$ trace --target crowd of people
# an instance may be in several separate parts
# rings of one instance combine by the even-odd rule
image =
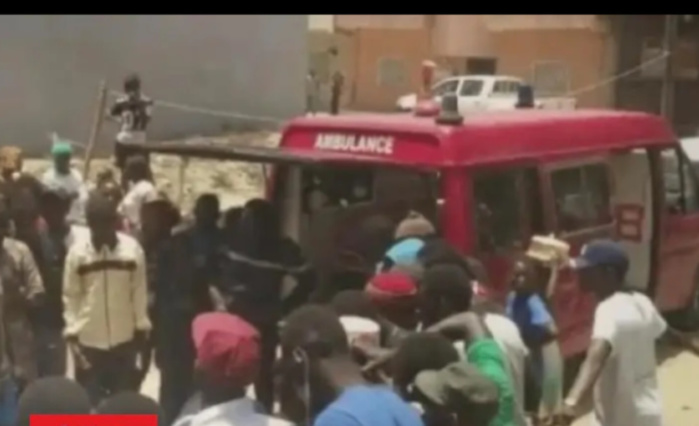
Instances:
[[[39,180],[22,172],[21,150],[10,147],[0,148],[0,253],[0,426],[28,426],[30,414],[159,414],[159,425],[200,426],[225,423],[231,425],[481,426],[570,425],[587,397],[594,393],[596,422],[602,426],[662,425],[655,366],[654,342],[665,330],[666,324],[647,297],[624,287],[629,261],[622,247],[611,240],[593,240],[569,266],[578,269],[580,285],[598,298],[590,349],[575,381],[564,399],[558,332],[545,290],[559,265],[545,264],[524,252],[513,270],[510,293],[503,305],[489,298],[487,270],[476,260],[462,255],[439,237],[433,225],[422,215],[411,211],[398,226],[373,274],[365,278],[366,286],[328,293],[314,288],[314,269],[295,242],[282,234],[274,204],[258,198],[222,213],[216,194],[200,195],[190,218],[183,218],[174,204],[155,187],[146,157],[131,154],[120,160],[121,183],[110,173],[102,173],[95,186],[89,186],[71,165],[71,145],[54,141],[52,167]],[[161,374],[158,402],[138,393],[153,362]],[[67,353],[74,359],[74,380],[68,378]],[[288,279],[294,281],[290,291],[281,292]]]

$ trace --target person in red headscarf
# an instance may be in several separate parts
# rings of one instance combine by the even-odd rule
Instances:
[[[385,324],[387,322],[393,325],[385,341],[387,346],[391,347],[397,344],[408,332],[416,329],[418,324],[417,308],[418,304],[418,289],[414,279],[406,272],[396,269],[386,272],[380,273],[371,278],[365,288],[365,292]]]
[[[261,413],[258,404],[253,400],[246,397],[246,388],[254,382],[260,370],[260,335],[254,327],[239,317],[225,312],[210,312],[201,314],[194,319],[192,326],[192,336],[196,353],[195,368],[200,391],[186,403],[179,418],[173,425],[178,426],[197,426],[205,423],[210,424],[218,419],[223,423],[232,425],[243,424],[266,424],[272,426],[291,426],[289,422]]]

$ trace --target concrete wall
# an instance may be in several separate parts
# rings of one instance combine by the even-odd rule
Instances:
[[[155,16],[57,16],[0,16],[0,116],[0,144],[19,144],[29,153],[42,153],[47,145],[47,132],[54,131],[73,140],[85,141],[88,137],[99,79],[106,78],[111,88],[119,89],[124,74],[135,71],[142,76],[145,93],[154,98],[219,110],[239,111],[246,114],[288,118],[302,112],[304,105],[304,77],[307,70],[307,15]],[[194,134],[208,134],[246,125],[245,120],[214,117],[163,108],[156,108],[149,138],[158,140]],[[102,152],[109,150],[115,127],[105,124],[101,144]]]
[[[426,15],[335,15],[335,28],[348,29],[369,28],[376,29],[419,29],[424,27],[426,22]]]

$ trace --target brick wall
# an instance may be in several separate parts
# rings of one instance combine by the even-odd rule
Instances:
[[[533,76],[534,63],[538,61],[559,61],[567,66],[570,91],[574,91],[599,82],[610,77],[615,72],[613,49],[610,37],[606,32],[587,30],[514,30],[493,32],[494,49],[498,57],[498,73],[514,75],[530,80]],[[613,84],[608,84],[596,89],[580,94],[578,98],[578,107],[613,107]]]
[[[353,32],[356,56],[354,75],[354,86],[350,101],[352,108],[371,110],[392,110],[398,97],[407,93],[415,92],[418,88],[420,83],[420,67],[423,60],[429,58],[431,53],[429,32],[425,29],[408,30],[404,29],[375,29],[363,28]],[[404,78],[393,82],[381,81],[380,74],[380,64],[382,60],[386,63],[391,60],[395,64],[400,64]]]

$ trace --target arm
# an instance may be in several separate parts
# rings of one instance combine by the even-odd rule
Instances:
[[[617,326],[614,317],[615,312],[610,312],[602,306],[598,306],[595,316],[590,347],[589,348],[585,360],[567,397],[564,402],[565,408],[570,412],[575,412],[582,399],[586,397],[592,389],[598,378],[606,362],[612,353],[613,347],[617,332]]]
[[[136,267],[133,274],[132,283],[132,296],[135,322],[137,331],[150,331],[151,325],[148,315],[148,293],[147,278],[144,252],[138,244],[136,247]],[[139,243],[134,241],[135,245]]]
[[[438,333],[452,340],[465,340],[469,341],[481,338],[491,337],[480,318],[474,312],[466,312],[451,316],[427,328],[425,332]]]
[[[63,314],[65,322],[64,334],[67,338],[76,337],[79,330],[78,318],[83,303],[82,278],[77,274],[78,258],[75,248],[71,248],[68,253],[65,260],[63,280],[63,298],[64,309]]]
[[[44,297],[45,293],[44,285],[36,263],[28,247],[21,243],[18,247],[19,260],[23,278],[23,292],[25,299],[29,305],[36,306],[40,304]]]
[[[121,115],[123,112],[124,107],[124,103],[118,100],[111,106],[111,108],[107,111],[106,118],[113,121],[120,122],[121,120]]]
[[[588,350],[586,358],[574,383],[565,400],[565,404],[573,408],[577,408],[583,398],[588,395],[598,378],[607,360],[613,351],[610,342],[600,339],[594,339],[591,344]]]

